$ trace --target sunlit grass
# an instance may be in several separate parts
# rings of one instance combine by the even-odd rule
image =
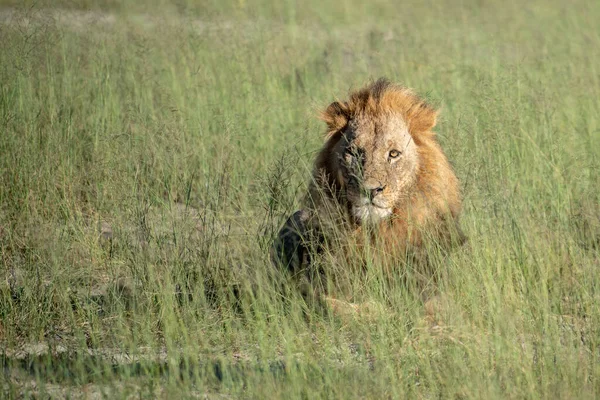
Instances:
[[[84,395],[170,397],[226,394],[249,397],[401,398],[405,397],[532,398],[596,398],[599,386],[600,180],[600,8],[596,2],[495,2],[422,2],[402,6],[389,2],[195,2],[157,0],[152,2],[0,2],[0,77],[0,334],[6,395]],[[273,272],[268,253],[273,234],[296,207],[308,181],[313,158],[322,142],[324,128],[316,117],[318,109],[380,75],[412,87],[443,111],[436,132],[462,183],[464,198],[463,226],[469,245],[437,260],[438,288],[447,302],[437,321],[427,317],[421,296],[402,279],[385,287],[375,271],[368,280],[351,282],[349,296],[383,304],[386,310],[368,318],[340,318],[305,300],[293,283]]]

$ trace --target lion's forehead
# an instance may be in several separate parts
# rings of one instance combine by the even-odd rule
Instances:
[[[350,125],[353,135],[349,135],[348,139],[353,142],[362,147],[370,147],[374,149],[387,148],[397,144],[409,136],[407,124],[401,116],[396,114],[387,114],[377,118],[359,117]]]

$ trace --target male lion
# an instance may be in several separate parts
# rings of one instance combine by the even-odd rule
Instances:
[[[320,115],[327,125],[326,143],[316,158],[313,178],[301,210],[292,215],[283,226],[273,247],[273,257],[275,262],[295,272],[305,270],[311,263],[311,256],[328,246],[334,253],[336,245],[344,256],[350,253],[341,243],[353,243],[354,250],[365,244],[365,240],[388,259],[388,265],[400,267],[408,252],[417,253],[432,242],[447,248],[464,240],[458,225],[461,202],[458,181],[432,130],[436,123],[437,112],[410,90],[381,79],[351,94],[347,101],[331,103]],[[332,240],[331,235],[345,236],[346,241]]]

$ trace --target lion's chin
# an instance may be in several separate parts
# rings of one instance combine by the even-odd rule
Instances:
[[[380,221],[388,217],[392,214],[392,209],[379,207],[372,204],[366,204],[368,205],[353,206],[352,209],[353,216],[360,222],[375,223]]]

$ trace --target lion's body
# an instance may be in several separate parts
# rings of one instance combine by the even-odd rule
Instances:
[[[314,232],[323,238],[333,231],[353,243],[364,243],[365,238],[386,255],[403,256],[409,248],[415,249],[424,248],[428,240],[447,246],[455,240],[463,241],[457,221],[462,207],[458,181],[432,130],[435,125],[437,112],[409,90],[380,80],[350,95],[348,101],[332,103],[322,114],[322,119],[327,123],[328,129],[326,142],[316,159],[313,178],[303,204],[303,224],[294,230],[301,237],[315,237]],[[298,249],[285,249],[284,261]]]

